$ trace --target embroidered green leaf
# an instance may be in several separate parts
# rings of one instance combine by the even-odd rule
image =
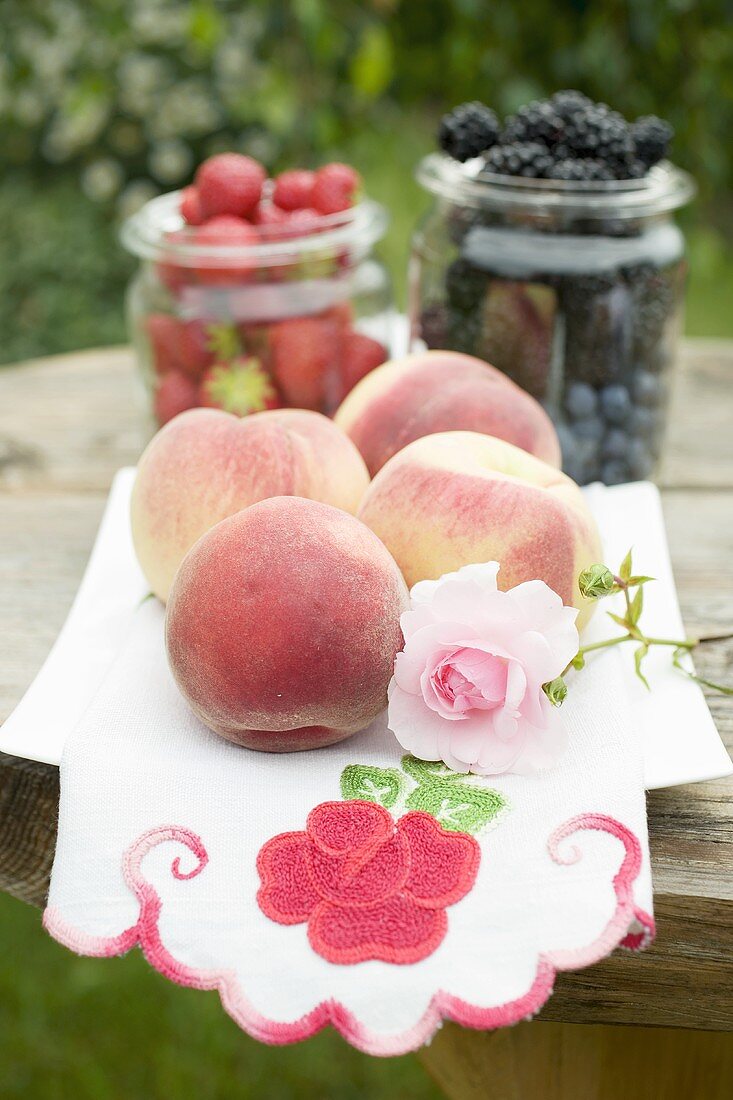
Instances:
[[[406,805],[408,809],[425,811],[433,815],[446,830],[471,833],[478,833],[508,808],[508,801],[496,790],[463,782],[435,780],[419,785],[407,798]]]
[[[402,769],[419,783],[439,779],[450,782],[458,781],[464,777],[460,774],[451,770],[441,761],[428,761],[420,760],[410,755],[404,755],[401,761]]]
[[[340,781],[342,797],[346,800],[353,799],[361,799],[378,803],[387,809],[392,808],[402,795],[405,781],[401,772],[397,769],[385,769],[374,766],[353,764],[348,766],[343,770]]]

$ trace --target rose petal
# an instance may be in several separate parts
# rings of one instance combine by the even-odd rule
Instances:
[[[472,644],[472,631],[463,624],[453,624],[437,622],[422,628],[411,635],[402,652],[397,655],[395,662],[395,677],[403,690],[416,694],[421,692],[420,678],[427,667],[434,668],[445,655],[448,650],[459,644]]]
[[[308,937],[314,951],[332,963],[350,964],[372,960],[401,964],[415,963],[429,956],[439,945],[447,932],[447,917],[443,909],[427,909],[418,905],[409,897],[396,895],[374,906],[358,909],[346,909],[324,901],[315,909],[308,923]]]
[[[558,652],[552,649],[544,635],[534,631],[527,631],[514,639],[512,647],[512,656],[524,667],[529,685],[540,685],[549,681],[560,675],[577,651],[577,647],[569,658],[565,659],[565,652]]]
[[[524,747],[511,769],[515,774],[531,774],[548,768],[554,765],[567,747],[567,730],[561,713],[543,695],[546,705],[545,727],[529,726],[525,724],[526,738]]]
[[[391,816],[385,808],[376,803],[357,800],[350,800],[346,802],[325,802],[318,805],[309,813],[306,824],[306,832],[323,853],[336,856],[361,852],[365,858],[393,834],[394,824]]]
[[[430,908],[444,908],[458,901],[468,893],[474,884],[480,861],[480,847],[471,835],[445,831],[432,815],[421,811],[407,813],[397,823],[398,832],[408,839],[410,854],[410,870],[403,890],[418,904]]]
[[[305,922],[320,898],[311,883],[307,868],[307,854],[311,845],[306,833],[301,831],[277,835],[263,845],[257,856],[257,868],[262,884],[257,896],[258,905],[264,914],[277,923],[288,925]]]
[[[463,772],[468,771],[477,760],[486,741],[494,737],[493,728],[493,713],[477,712],[469,715],[460,726],[452,726],[446,733],[446,739],[440,739],[441,747],[452,759],[458,766],[453,769]]]
[[[522,610],[526,624],[525,629],[538,632],[545,636],[551,649],[565,656],[563,667],[576,655],[579,644],[579,636],[575,624],[578,614],[578,609],[564,605],[560,596],[544,582],[539,580],[532,580],[513,587],[508,593]]]
[[[497,591],[497,575],[499,571],[499,563],[493,562],[467,565],[456,571],[445,574],[437,580],[424,580],[416,583],[410,591],[411,606],[415,606],[432,603],[437,589],[453,581],[467,579],[481,587],[486,592]]]
[[[407,876],[410,865],[409,843],[396,832],[390,839],[376,848],[370,858],[354,866],[349,855],[334,857],[311,845],[306,857],[308,871],[313,887],[320,897],[335,904],[356,907],[370,906],[400,890]]]
[[[400,617],[400,624],[405,642],[418,630],[435,622],[435,617],[429,604],[425,604],[413,608],[402,613]]]
[[[392,679],[388,691],[388,726],[404,749],[419,759],[431,761],[442,759],[439,750],[438,736],[446,724],[439,715],[427,708],[421,696],[406,692]]]
[[[483,743],[478,758],[471,768],[472,772],[479,775],[498,775],[514,770],[514,765],[523,752],[525,736],[524,729],[520,729],[515,737],[509,740],[502,740],[494,735]]]

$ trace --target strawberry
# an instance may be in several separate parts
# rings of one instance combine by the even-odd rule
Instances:
[[[198,192],[195,186],[187,186],[181,191],[180,212],[185,222],[189,225],[197,226],[202,224],[204,220],[199,198]]]
[[[254,159],[237,153],[224,153],[207,158],[196,171],[195,182],[198,192],[201,210],[205,220],[219,215],[232,215],[245,218],[250,216],[259,202],[266,177],[263,167]]]
[[[250,413],[281,407],[281,401],[272,380],[256,358],[238,357],[229,363],[212,365],[203,377],[199,392],[199,401],[202,406],[221,409],[242,417]]]
[[[340,325],[330,316],[322,314],[316,316],[295,318],[282,321],[271,327],[271,350],[274,376],[288,405],[318,411],[323,407],[329,386],[329,378],[338,370],[340,335]]]
[[[265,323],[251,322],[244,322],[237,327],[242,347],[247,355],[256,357],[267,370],[270,366],[270,325]]]
[[[146,317],[145,326],[151,349],[152,361],[155,372],[159,375],[163,375],[171,370],[175,370],[179,364],[179,321],[169,314],[155,313]]]
[[[352,330],[343,336],[342,343],[341,368],[341,378],[343,389],[340,400],[348,394],[351,390],[364,376],[387,360],[388,356],[387,351],[381,343],[366,335]]]
[[[178,337],[178,364],[184,372],[194,379],[198,379],[204,371],[213,361],[215,356],[210,346],[209,325],[197,318],[180,323]]]
[[[270,202],[261,202],[252,215],[253,223],[258,227],[262,239],[276,239],[281,236],[280,227],[287,223],[288,217],[286,212]]]
[[[155,416],[160,427],[182,412],[197,406],[198,402],[198,388],[195,382],[184,374],[177,370],[170,370],[161,376],[156,387],[153,404]]]
[[[294,210],[286,215],[284,224],[287,236],[294,236],[307,235],[318,231],[321,227],[322,215],[316,210],[312,208],[302,208]]]
[[[315,174],[311,200],[314,208],[323,215],[338,213],[349,209],[353,204],[356,193],[360,186],[361,179],[357,171],[349,165],[338,163],[331,163],[319,169]]]
[[[296,169],[281,173],[276,179],[273,194],[273,201],[276,206],[287,212],[310,207],[312,203],[312,192],[316,174],[308,170]]]
[[[209,324],[198,319],[182,321],[172,315],[159,313],[150,315],[146,321],[146,327],[151,346],[154,369],[160,376],[171,370],[180,371],[196,380],[212,362],[215,356],[210,347]]]
[[[211,218],[196,230],[195,244],[202,248],[239,248],[246,250],[261,243],[257,229],[243,219],[230,215],[221,215]],[[199,282],[209,285],[225,285],[238,282],[247,277],[256,267],[256,260],[250,256],[226,258],[219,267],[213,259],[206,258],[199,261],[196,271]]]

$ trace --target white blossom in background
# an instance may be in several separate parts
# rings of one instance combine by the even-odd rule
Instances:
[[[124,170],[118,161],[108,157],[95,160],[85,167],[82,171],[80,180],[82,189],[89,198],[97,202],[104,202],[114,197],[120,189],[124,181]]]
[[[189,175],[193,167],[193,156],[189,147],[179,138],[157,143],[151,148],[148,160],[148,165],[152,176],[162,184],[177,184]]]

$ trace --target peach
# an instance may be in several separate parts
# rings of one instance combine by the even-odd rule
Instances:
[[[426,435],[455,430],[475,431],[506,440],[554,466],[560,466],[561,456],[557,435],[550,419],[538,402],[497,369],[472,356],[450,351],[428,351],[389,362],[371,371],[345,398],[334,418],[359,448],[373,477],[387,460],[408,444]]]
[[[240,418],[218,410],[200,408],[186,412],[172,419],[153,439],[140,459],[132,496],[131,511],[133,539],[139,562],[153,592],[165,602],[177,568],[195,541],[220,520],[256,502],[271,496],[295,495],[315,499],[354,514],[369,481],[367,471],[356,448],[342,431],[320,413],[290,409],[266,411]]]
[[[590,617],[594,606],[581,597],[576,580],[583,568],[602,559],[599,533],[577,485],[560,471],[504,441],[473,432],[450,432],[428,436],[413,442],[389,460],[371,484],[357,514],[379,537],[395,558],[410,586],[423,579],[435,579],[466,564],[495,560],[500,563],[499,585],[503,590],[532,579],[543,579],[566,603],[580,608],[579,629]]]
[[[342,740],[367,726],[386,705],[395,656],[403,644],[399,620],[408,603],[407,589],[395,562],[378,538],[353,516],[328,505],[296,497],[274,497],[254,505],[220,522],[203,536],[187,554],[175,578],[166,612],[166,641],[170,667],[185,698],[199,718],[220,736],[249,748],[278,752],[321,747]]]

